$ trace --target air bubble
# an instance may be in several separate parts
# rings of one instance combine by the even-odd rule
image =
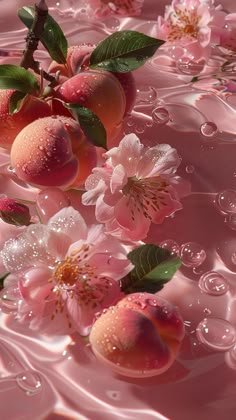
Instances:
[[[220,351],[224,351],[228,350],[234,346],[236,339],[236,331],[232,324],[227,321],[223,319],[217,318],[204,318],[199,324],[196,330],[197,337],[200,342],[204,344],[208,347],[212,349]]]
[[[168,122],[170,118],[168,110],[162,107],[156,107],[158,108],[154,108],[152,112],[152,118],[154,122],[154,123],[159,124],[164,124],[168,123]]]
[[[204,273],[201,277],[198,284],[200,289],[205,293],[216,296],[219,296],[225,294],[229,290],[229,286],[225,278],[219,273],[213,271],[209,271],[209,272]]]
[[[177,67],[180,72],[187,75],[193,75],[191,76],[197,75],[203,70],[205,65],[205,61],[202,60],[201,62],[195,62],[186,57],[185,58],[181,58],[177,63]]]
[[[190,174],[194,173],[195,169],[196,168],[192,165],[187,165],[185,169],[186,171],[186,173]]]
[[[120,26],[120,21],[116,18],[111,17],[107,19],[103,22],[106,27],[112,31],[118,31]]]
[[[228,189],[221,192],[216,196],[216,204],[220,210],[226,213],[236,213],[236,191],[234,190]]]
[[[25,391],[27,395],[33,395],[39,393],[41,390],[42,385],[41,378],[37,372],[29,371],[25,371],[17,375],[16,380],[17,384],[21,389]]]
[[[159,244],[160,247],[165,249],[169,250],[172,255],[179,255],[180,248],[178,244],[178,243],[171,239],[167,239]]]
[[[213,122],[204,122],[200,127],[200,133],[205,137],[210,138],[214,137],[217,133],[218,129],[215,123]]]
[[[152,87],[147,87],[145,90],[137,89],[137,96],[136,100],[135,105],[148,104],[152,104],[156,101],[157,97],[157,93],[155,89]]]
[[[143,134],[145,130],[145,128],[146,128],[144,124],[140,123],[136,123],[134,129],[137,134]]]
[[[180,257],[184,266],[189,267],[197,267],[203,263],[205,261],[206,257],[206,253],[204,249],[203,249],[201,245],[194,242],[190,242],[183,244],[180,249]]]

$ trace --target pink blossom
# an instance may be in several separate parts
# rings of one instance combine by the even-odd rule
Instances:
[[[195,60],[200,58],[209,56],[210,52],[209,47],[211,42],[217,42],[220,29],[224,26],[225,13],[221,11],[221,6],[214,7],[214,0],[173,0],[171,5],[166,6],[164,17],[158,16],[157,26],[155,34],[156,37],[167,41],[167,45],[181,46],[183,49],[183,56],[187,57],[188,56]]]
[[[127,257],[127,250],[118,240],[105,234],[103,225],[96,224],[88,227],[80,213],[70,206],[61,210],[49,220],[47,225],[37,224],[28,226],[23,233],[16,238],[11,239],[6,242],[1,252],[2,259],[6,270],[17,278],[18,292],[19,297],[16,316],[20,322],[28,322],[30,328],[48,333],[63,333],[76,330],[83,335],[88,334],[96,313],[116,302],[122,295],[118,281],[125,276],[133,267]],[[9,286],[13,288],[12,281]]]
[[[82,195],[82,202],[86,205],[96,205],[95,215],[98,221],[105,224],[108,232],[133,241],[142,239],[146,237],[151,223],[161,223],[165,217],[182,208],[179,198],[186,194],[189,189],[189,184],[175,174],[180,161],[177,151],[167,144],[159,144],[150,148],[143,147],[135,133],[124,137],[118,147],[114,147],[105,154],[106,161],[103,168],[94,168],[93,172],[87,179],[85,183],[86,192]]]
[[[96,17],[106,17],[110,15],[132,16],[136,16],[140,15],[144,0],[110,0],[112,1],[106,0],[88,0],[89,6],[94,12]]]

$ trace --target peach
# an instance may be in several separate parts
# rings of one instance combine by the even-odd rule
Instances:
[[[95,45],[87,43],[77,45],[69,47],[67,56],[66,65],[59,64],[54,61],[50,64],[48,71],[49,73],[53,73],[60,72],[60,76],[59,81],[62,82],[66,80],[66,79],[75,75],[82,71],[89,70],[90,58],[91,54],[95,47]],[[111,73],[118,79],[122,86],[125,94],[126,100],[126,105],[125,114],[129,113],[132,109],[135,101],[136,95],[136,85],[134,77],[131,72],[121,73],[115,72]]]
[[[48,69],[48,73],[55,73],[59,71],[62,77],[58,80],[65,80],[65,78],[71,77],[80,72],[88,69],[90,56],[95,46],[92,44],[86,43],[68,47],[66,63],[65,65],[52,61]]]
[[[63,83],[56,92],[56,96],[63,101],[70,103],[79,104],[93,111],[99,118],[102,122],[106,130],[108,139],[116,137],[120,131],[122,126],[122,120],[125,112],[126,102],[124,91],[121,85],[115,76],[109,72],[103,71],[90,70],[79,73]],[[59,101],[55,100],[53,102],[53,109],[56,114],[68,115],[68,112]]]
[[[52,116],[36,120],[24,128],[17,136],[12,146],[11,153],[11,164],[19,178],[24,181],[37,186],[52,187],[68,187],[77,180],[77,185],[83,182],[96,161],[96,148],[86,140],[77,122],[71,118],[56,116]],[[87,153],[87,160],[85,164],[84,157]]]
[[[112,73],[119,81],[123,87],[126,99],[126,104],[125,115],[131,112],[133,108],[135,102],[137,90],[135,80],[133,75],[132,72],[128,72],[124,73]]]
[[[136,293],[128,295],[115,306],[110,308],[106,311],[97,319],[92,327],[90,335],[90,343],[93,351],[97,358],[118,373],[130,377],[149,377],[161,374],[167,370],[174,362],[179,348],[184,336],[184,325],[181,316],[176,307],[171,304],[159,296],[147,293]]]
[[[15,138],[22,129],[30,123],[35,120],[42,117],[50,116],[52,112],[50,107],[47,102],[36,97],[29,95],[27,99],[22,106],[18,113],[10,114],[9,109],[9,101],[11,96],[14,91],[9,89],[1,89],[0,92],[0,147],[3,147],[9,150]]]

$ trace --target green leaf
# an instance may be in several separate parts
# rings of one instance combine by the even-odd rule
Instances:
[[[13,89],[21,92],[26,94],[34,93],[40,89],[37,78],[29,71],[19,66],[14,65],[10,64],[0,65],[0,89]]]
[[[76,117],[79,122],[80,126],[88,140],[96,146],[98,147],[102,147],[107,150],[106,139],[106,131],[101,121],[96,114],[87,108],[83,106],[77,104],[69,103],[63,103],[66,107],[73,111]]]
[[[10,114],[13,114],[18,112],[23,104],[25,97],[26,99],[27,94],[23,92],[16,91],[11,95],[9,103],[9,108]]]
[[[164,41],[156,39],[135,31],[125,30],[114,33],[99,43],[92,53],[90,59],[90,67],[102,69],[114,72],[126,72],[134,70],[142,66],[149,58],[153,56],[156,51],[164,42]]]
[[[179,257],[171,254],[168,250],[152,244],[145,244],[135,249],[128,254],[128,257],[134,265],[134,267],[130,274],[122,282],[122,290],[126,293],[141,292],[145,291],[151,293],[155,293],[162,289],[163,285],[172,278],[181,265],[181,261]]]
[[[52,59],[61,64],[65,64],[66,62],[67,52],[68,46],[66,38],[62,30],[56,21],[49,15],[47,15],[46,21],[44,25],[44,30],[41,36],[40,40],[44,46],[48,51]],[[32,26],[35,13],[35,10],[33,6],[25,6],[18,10],[18,15],[22,22],[23,22],[30,30]]]

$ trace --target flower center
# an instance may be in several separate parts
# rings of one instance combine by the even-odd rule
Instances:
[[[48,281],[54,284],[52,291],[55,296],[56,294],[55,308],[51,317],[52,321],[58,313],[62,313],[64,311],[66,299],[76,299],[77,304],[90,307],[91,308],[99,308],[110,287],[110,279],[104,276],[95,275],[97,267],[92,267],[87,261],[88,253],[91,247],[88,245],[84,245],[79,250],[75,250],[71,252],[70,256],[66,257],[64,261],[60,262],[55,269],[52,276]],[[71,327],[68,314],[65,314],[68,319],[68,325]],[[96,284],[99,279],[99,288]]]
[[[131,212],[132,220],[135,220],[135,212],[137,211],[143,214],[145,218],[152,220],[152,215],[160,210],[160,208],[167,205],[165,199],[168,192],[168,188],[169,184],[159,176],[151,178],[143,179],[139,179],[134,176],[129,178],[127,182],[122,191],[124,195],[128,196],[128,206]]]
[[[168,39],[170,41],[174,41],[179,40],[184,37],[186,37],[197,38],[198,34],[198,29],[199,17],[197,16],[195,11],[188,13],[190,12],[185,9],[182,11],[178,10],[171,16],[169,24],[170,34],[169,32]]]

